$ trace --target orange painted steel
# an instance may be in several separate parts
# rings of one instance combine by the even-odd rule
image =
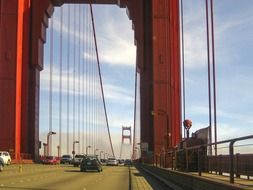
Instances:
[[[66,0],[0,0],[0,93],[0,124],[1,128],[0,145],[0,150],[7,150],[12,151],[16,159],[20,159],[20,153],[31,154],[33,159],[38,158],[39,150],[39,84],[40,72],[43,68],[43,48],[46,38],[46,29],[48,26],[48,19],[53,13],[54,5],[71,2]],[[180,124],[181,117],[180,109],[181,105],[180,100],[180,53],[178,0],[166,0],[162,1],[152,0],[122,0],[118,1],[108,0],[96,0],[97,3],[116,3],[121,7],[126,7],[128,16],[132,21],[135,34],[135,44],[137,48],[137,70],[140,76],[141,118],[141,142],[148,143],[149,151],[159,154],[164,150],[172,148],[179,142],[181,137]],[[153,110],[162,110],[166,112],[168,118],[150,115]],[[166,145],[165,141],[170,142]]]
[[[169,0],[159,1],[153,0],[152,9],[153,49],[153,80],[154,84],[153,91],[153,110],[163,110],[167,115],[168,122],[165,121],[167,120],[163,117],[154,116],[154,153],[158,154],[171,149],[180,141],[181,136],[180,123],[181,119],[180,117],[181,113],[180,88],[180,55],[179,36],[180,32],[179,23],[179,6],[178,1]],[[165,144],[167,140],[169,143]]]

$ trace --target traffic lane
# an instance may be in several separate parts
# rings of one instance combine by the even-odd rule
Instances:
[[[109,167],[109,169],[103,173],[103,177],[102,177],[99,179],[97,179],[95,184],[87,184],[86,186],[86,190],[125,190],[129,190],[129,171],[128,167],[120,166],[111,166],[113,167]]]
[[[32,189],[37,190],[35,189],[58,190],[70,189],[77,190],[92,190],[96,189],[97,190],[102,189],[100,190],[107,189],[114,190],[118,189],[127,190],[128,188],[128,169],[123,167],[103,167],[104,171],[100,173],[96,172],[80,172],[79,168],[69,167],[59,167],[51,166],[51,170],[47,173],[41,173],[31,172],[30,175],[26,175],[22,177],[22,175],[18,175],[8,180],[1,180],[0,176],[0,188],[5,189]],[[48,167],[45,167],[45,170],[48,170]]]

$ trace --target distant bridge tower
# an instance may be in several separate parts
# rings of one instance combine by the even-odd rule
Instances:
[[[128,146],[132,144],[132,138],[131,127],[126,127],[122,126],[122,139],[120,153],[120,160],[122,157],[122,151],[124,146],[126,145]],[[127,141],[127,142],[124,141],[128,140]]]

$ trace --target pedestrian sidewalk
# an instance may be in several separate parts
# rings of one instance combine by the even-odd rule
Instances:
[[[129,168],[130,170],[131,186],[131,190],[153,190],[153,189],[149,184],[147,181],[134,166],[133,166]]]

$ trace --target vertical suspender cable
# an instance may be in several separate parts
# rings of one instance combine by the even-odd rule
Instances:
[[[75,114],[76,109],[75,104],[76,104],[75,99],[76,92],[74,91],[76,91],[75,87],[76,71],[75,73],[76,69],[76,41],[76,5],[74,5],[74,40],[73,45],[74,43],[73,52],[73,143],[75,140],[75,123],[76,119]]]
[[[59,156],[61,155],[62,143],[62,45],[63,37],[62,39],[63,35],[62,37],[63,29],[63,7],[61,7],[60,10],[60,51],[59,55],[60,69],[60,74],[59,89],[60,93],[59,94],[59,149],[60,147],[59,152]]]
[[[215,50],[214,33],[214,17],[213,19],[214,15],[213,4],[213,0],[211,0],[211,21],[212,37],[212,53],[213,69],[213,93],[214,109],[214,129],[215,151],[215,156],[217,156],[217,125],[216,108],[216,76],[215,59]]]
[[[90,104],[91,100],[91,71],[90,73],[91,65],[91,60],[89,56],[88,58],[88,139],[89,143],[88,141],[89,146],[91,146],[91,102]],[[88,50],[88,54],[90,57],[91,53],[91,45],[90,28],[90,23],[88,23],[88,45],[89,45]],[[90,17],[89,18],[90,20]]]
[[[80,76],[81,72],[80,71],[81,59],[80,55],[81,57],[81,48],[80,50],[81,46],[81,39],[77,40],[79,41],[78,46],[78,142],[79,140],[78,147],[78,153],[80,153],[80,142],[81,144],[80,139]],[[81,6],[79,6],[79,12],[78,10],[79,17],[78,15],[79,25],[79,36],[81,36]]]
[[[105,102],[103,87],[102,79],[101,74],[99,58],[98,53],[97,43],[96,38],[96,34],[94,20],[92,6],[91,2],[90,5],[90,10],[92,22],[93,33],[94,37],[95,45],[96,55],[98,70],[99,74],[100,84],[103,100],[104,109],[105,113],[107,128],[110,142],[112,154],[113,154],[113,157],[115,157],[114,151],[113,149],[111,137],[110,132],[108,120],[106,107]]]
[[[83,11],[83,15],[82,32],[82,51],[81,55],[82,61],[82,153],[84,153],[84,145],[85,147],[84,142],[85,142],[84,137],[84,127],[85,111],[85,103],[84,96],[85,98],[84,83],[85,81],[84,80],[85,68],[84,63],[85,65],[83,54],[85,50],[85,5],[82,6]]]
[[[50,74],[49,79],[50,83],[49,96],[49,132],[52,131],[52,93],[53,77],[52,79],[53,71],[53,62],[54,54],[53,56],[54,50],[54,46],[53,48],[54,42],[53,44],[54,37],[53,32],[54,26],[53,19],[54,19],[52,16],[51,20],[51,24],[50,39]],[[47,156],[51,155],[52,145],[51,135],[50,137],[49,135],[49,141],[47,145]]]
[[[183,0],[181,0],[181,36],[182,40],[181,44],[182,48],[182,87],[183,85],[182,89],[183,93],[182,94],[183,112],[183,122],[186,118],[186,108],[185,103],[186,105],[185,90],[185,65],[184,48],[184,15],[183,4]],[[186,132],[184,127],[184,129],[184,136],[185,138],[185,134]]]
[[[93,67],[93,82],[92,80],[93,84],[93,101],[92,99],[93,105],[93,140],[94,152],[96,148],[95,139],[95,49],[93,44],[93,53],[94,51],[93,56],[94,56]],[[94,39],[93,40],[94,42]]]
[[[209,35],[209,15],[208,0],[206,0],[206,21],[207,37],[207,55],[208,71],[208,90],[209,106],[209,140],[211,144],[212,142],[212,112],[211,105],[212,107],[211,96],[211,75],[210,58],[210,45],[209,40],[210,42]],[[210,151],[209,149],[210,155],[212,155],[212,150],[210,146]]]
[[[85,63],[86,67],[86,146],[87,146],[91,145],[89,143],[89,126],[88,128],[89,122],[89,102],[88,104],[89,96],[89,75],[88,77],[89,71],[88,73],[89,67],[89,58],[86,56],[86,65]],[[88,21],[89,17],[88,10],[87,11],[87,16],[85,17],[87,22],[86,21],[87,25],[86,28],[87,40],[86,45],[87,43],[86,50],[86,55],[87,55],[88,55],[89,51],[89,30],[88,25],[89,27]],[[88,154],[88,152],[85,153]]]
[[[69,84],[70,80],[69,82],[70,74],[70,5],[68,5],[68,28],[67,45],[67,154],[70,154],[69,149],[69,133],[70,135],[69,126]]]
[[[133,136],[133,140],[132,155],[132,159],[136,159],[136,153],[135,149],[136,145],[136,117],[137,119],[136,115],[137,111],[136,113],[137,103],[137,60],[136,58],[136,62],[135,75],[135,89],[134,104],[134,123],[133,128],[134,126]]]

